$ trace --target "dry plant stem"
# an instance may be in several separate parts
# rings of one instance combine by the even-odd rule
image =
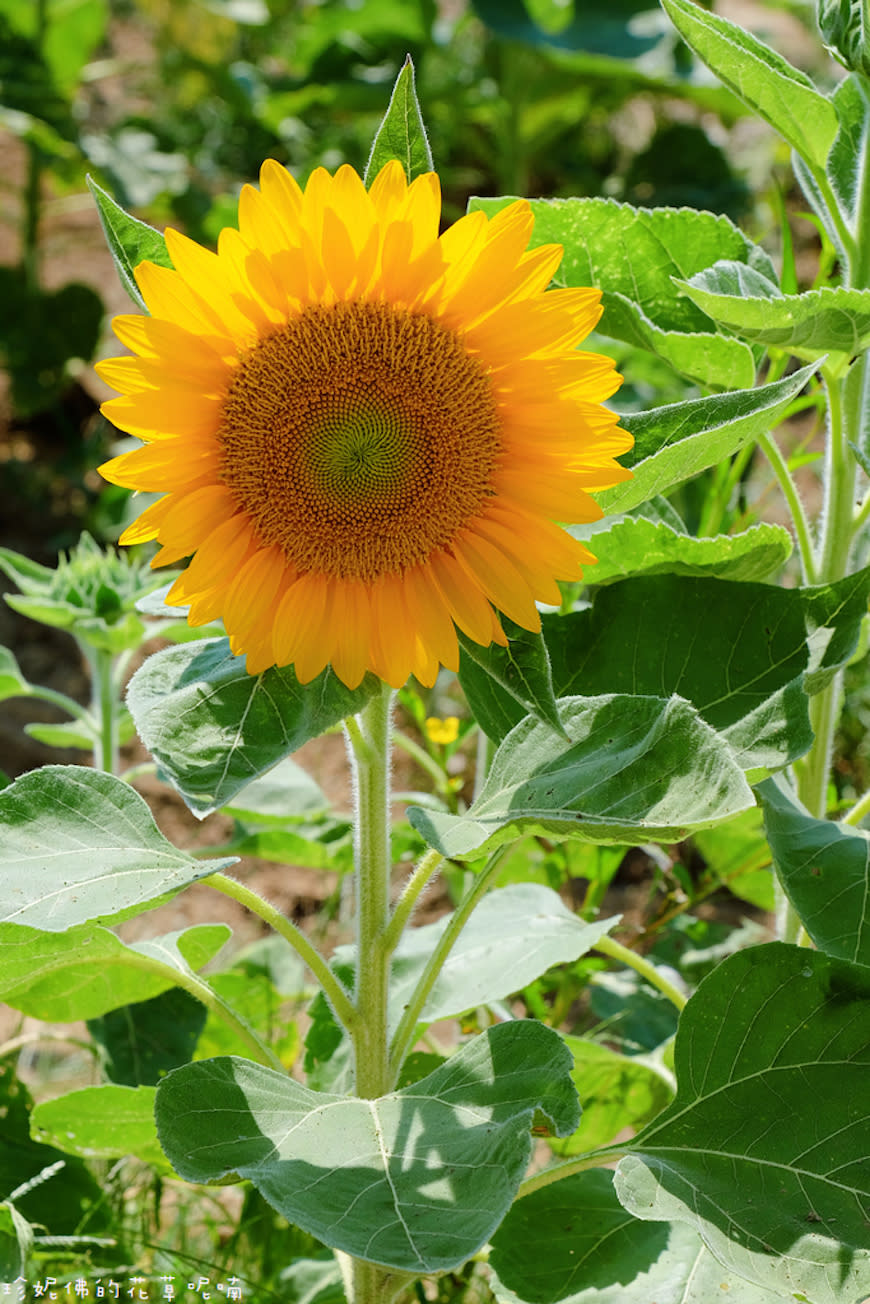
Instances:
[[[232,898],[260,917],[290,944],[318,980],[340,1023],[349,1031],[356,1017],[350,997],[327,963],[304,933],[274,907],[246,886],[221,873],[216,873],[203,879],[204,883]]]
[[[594,949],[629,966],[666,996],[678,1010],[682,1010],[687,1002],[687,998],[653,965],[643,957],[608,936],[604,936],[595,942]]]

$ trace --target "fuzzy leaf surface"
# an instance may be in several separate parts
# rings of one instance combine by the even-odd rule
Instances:
[[[597,530],[574,526],[569,532],[586,542],[598,558],[597,564],[584,570],[589,582],[598,586],[626,578],[663,574],[712,577],[744,582],[760,580],[779,570],[791,554],[792,542],[788,531],[778,525],[760,523],[737,534],[699,538],[676,530],[664,522],[657,522],[638,516],[626,516],[613,521],[606,517]]]
[[[870,570],[866,569],[834,584],[795,589],[701,577],[643,576],[611,585],[597,594],[593,606],[580,612],[544,616],[544,631],[551,658],[555,690],[563,696],[577,693],[678,694],[691,702],[706,721],[729,739],[742,768],[779,767],[797,759],[812,743],[806,694],[818,692],[855,652],[870,591]]]
[[[369,186],[383,166],[393,159],[399,160],[403,167],[409,183],[417,176],[433,170],[433,160],[416,92],[414,67],[409,55],[396,80],[386,113],[377,131],[365,172],[365,184]]]
[[[535,223],[531,244],[561,243],[566,251],[554,278],[556,285],[573,287],[596,286],[602,290],[603,317],[599,329],[607,335],[659,354],[683,375],[713,389],[751,388],[755,370],[752,351],[740,341],[710,332],[710,320],[676,289],[673,277],[687,279],[723,257],[750,263],[766,275],[775,275],[767,254],[751,243],[727,217],[689,209],[660,208],[646,209],[595,197],[530,201]],[[469,206],[493,214],[511,202],[510,198],[474,199]]]
[[[635,439],[634,448],[620,458],[632,471],[634,478],[595,495],[606,514],[625,512],[729,457],[746,443],[769,431],[781,421],[791,401],[800,393],[815,369],[814,363],[781,380],[755,388],[682,401],[631,415],[626,421]]]
[[[88,185],[96,203],[103,230],[121,282],[136,306],[144,313],[148,311],[133,274],[139,263],[148,260],[168,269],[173,267],[163,234],[129,214],[89,176]]]
[[[778,877],[815,945],[825,953],[870,966],[870,833],[841,822],[816,819],[805,809],[784,781],[778,778],[765,781],[757,788],[763,804],[765,828]]]
[[[449,1061],[412,1086],[371,1101],[313,1091],[290,1078],[244,1060],[229,1057],[192,1063],[169,1074],[158,1087],[156,1112],[160,1141],[171,1162],[188,1181],[212,1181],[232,1173],[248,1179],[282,1215],[329,1246],[386,1266],[419,1273],[456,1268],[487,1241],[507,1211],[531,1156],[531,1120],[539,1109],[559,1135],[574,1130],[580,1112],[570,1077],[571,1057],[557,1035],[539,1023],[518,1021],[494,1026],[462,1047]]]
[[[690,0],[661,0],[663,7],[682,37],[725,85],[746,102],[752,110],[775,128],[792,147],[810,163],[822,169],[838,128],[836,111],[830,101],[816,90],[810,78],[742,27],[696,5]]]
[[[451,815],[412,806],[407,817],[424,838],[444,855],[463,857],[487,844],[489,850],[529,832],[595,842],[632,844],[642,841],[678,842],[694,829],[710,826],[752,805],[752,794],[727,745],[682,698],[611,695],[596,697],[567,697],[559,700],[560,718],[570,741],[566,744],[548,728],[528,718],[517,725],[499,746],[480,796],[464,815]]]
[[[497,736],[488,717],[493,710],[498,718],[503,714],[501,706],[505,693],[519,706],[523,714],[530,714],[549,726],[558,734],[562,733],[546,645],[542,633],[523,630],[503,616],[503,626],[509,640],[506,648],[494,644],[484,647],[460,633],[460,682],[474,708],[475,717],[490,737]]]
[[[723,961],[701,984],[681,1014],[675,1047],[677,1095],[673,1103],[626,1147],[632,1152],[621,1161],[614,1181],[620,1201],[639,1219],[689,1222],[724,1266],[767,1290],[803,1295],[815,1304],[853,1304],[870,1292],[870,1241],[866,1230],[870,1208],[870,1108],[865,1088],[870,1068],[870,969],[802,948],[776,943],[745,950]]]
[[[202,817],[227,804],[248,784],[291,753],[362,707],[377,689],[378,681],[369,674],[358,688],[350,691],[329,668],[309,684],[301,686],[291,668],[271,669],[256,677],[246,673],[244,659],[232,656],[227,639],[213,639],[164,649],[149,658],[131,679],[126,699],[142,740],[155,757],[163,774],[174,784],[193,813]]]
[[[827,286],[793,295],[782,294],[777,287],[757,273],[736,263],[724,261],[680,284],[681,289],[718,324],[747,340],[789,349],[800,356],[816,358],[833,352],[853,356],[863,351],[870,342],[870,290]]]
[[[708,1304],[723,1297],[731,1304],[784,1304],[793,1297],[762,1290],[725,1269],[709,1252],[694,1229],[679,1223],[639,1223],[621,1206],[613,1190],[611,1173],[591,1169],[534,1192],[514,1205],[494,1237],[491,1263],[498,1277],[492,1286],[499,1304],[652,1304]]]
[[[0,1000],[14,1008],[48,1022],[67,1022],[94,1018],[128,1003],[147,1000],[174,986],[179,973],[199,969],[216,954],[231,932],[225,924],[202,925],[138,943],[126,944],[108,929],[86,925],[69,928],[63,932],[46,932],[20,924],[4,923],[0,925]],[[162,974],[144,966],[156,959],[164,967]]]
[[[174,847],[160,832],[145,801],[127,784],[108,774],[77,766],[49,766],[25,774],[0,792],[0,923],[24,924],[43,931],[62,932],[79,924],[117,922],[197,881],[234,863],[232,858],[202,861]]]

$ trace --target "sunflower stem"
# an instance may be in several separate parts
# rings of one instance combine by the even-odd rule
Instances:
[[[369,1100],[386,1094],[393,1085],[389,1055],[388,1005],[390,962],[388,931],[390,920],[390,761],[392,692],[385,683],[355,719],[344,722],[354,776],[357,949],[355,992],[355,1017],[350,1031],[354,1056],[354,1088],[358,1097]],[[390,1270],[354,1258],[352,1268],[352,1304],[386,1304],[403,1285]]]
[[[356,1094],[363,1098],[375,1098],[386,1093],[392,1085],[388,1053],[387,1005],[389,981],[389,951],[386,936],[390,920],[389,897],[391,860],[390,855],[390,795],[389,774],[392,696],[388,687],[382,684],[380,692],[373,696],[347,731],[354,770],[355,828],[355,873],[357,925],[357,965],[355,989],[356,1016],[352,1036],[354,1052]]]

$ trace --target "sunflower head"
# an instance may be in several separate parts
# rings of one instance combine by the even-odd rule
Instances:
[[[602,405],[621,381],[609,359],[577,350],[601,314],[597,289],[546,290],[563,252],[556,244],[528,250],[533,220],[528,203],[519,200],[491,218],[472,212],[439,235],[440,191],[434,172],[408,183],[400,163],[385,165],[368,191],[353,168],[314,172],[303,191],[286,170],[270,160],[240,198],[238,230],[224,229],[213,254],[171,229],[165,233],[173,270],[142,262],[135,275],[150,315],[115,319],[115,334],[134,354],[99,364],[100,375],[122,395],[103,404],[105,416],[144,443],[100,468],[112,483],[163,494],[122,536],[123,543],[160,542],[154,566],[193,558],[168,595],[198,625],[222,616],[234,653],[246,655],[249,672],[291,663],[303,684],[328,665],[353,688],[368,669],[398,688],[411,674],[431,685],[440,665],[458,668],[457,628],[480,644],[506,643],[497,611],[531,631],[540,627],[536,602],[559,603],[557,580],[577,580],[591,555],[554,522],[587,522],[602,515],[588,491],[608,487],[630,475],[614,460],[632,441]]]

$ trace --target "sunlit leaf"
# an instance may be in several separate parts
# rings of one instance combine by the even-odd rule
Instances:
[[[147,804],[129,785],[108,774],[76,766],[47,766],[24,775],[0,792],[0,922],[22,923],[44,931],[61,932],[85,922],[114,922],[138,913],[145,904],[154,904],[192,882],[235,863],[232,858],[203,861],[175,848],[158,830]]]
[[[851,357],[865,349],[870,343],[870,290],[826,287],[786,296],[756,271],[732,262],[722,261],[686,281],[677,282],[685,293],[717,323],[748,340],[789,349],[802,357],[818,357],[830,353],[841,353]]]
[[[194,813],[201,817],[231,802],[242,789],[288,755],[362,707],[378,688],[378,681],[370,674],[356,690],[349,690],[329,668],[309,684],[301,685],[290,668],[272,669],[254,677],[246,672],[244,659],[231,655],[227,639],[213,639],[166,649],[148,658],[130,682],[126,699],[143,742]]]
[[[729,457],[746,443],[771,430],[781,421],[790,403],[802,390],[815,370],[813,363],[781,380],[755,388],[682,401],[625,417],[625,421],[635,439],[634,449],[620,459],[633,471],[633,478],[595,496],[606,513],[625,512]]]
[[[373,1262],[419,1273],[455,1268],[486,1243],[507,1211],[531,1156],[531,1118],[544,1116],[558,1135],[574,1129],[579,1109],[570,1076],[571,1058],[558,1035],[537,1022],[521,1020],[497,1025],[461,1047],[443,1066],[412,1086],[374,1100],[315,1092],[288,1077],[241,1059],[222,1058],[190,1064],[169,1074],[158,1087],[156,1114],[162,1147],[181,1175],[191,1181],[213,1181],[232,1173],[248,1179],[283,1216],[330,1246]]]
[[[810,78],[742,27],[688,0],[662,0],[663,7],[684,39],[707,64],[721,81],[743,99],[755,112],[777,130],[790,145],[811,164],[823,168],[837,130],[837,115],[830,101],[816,90]]]
[[[493,1239],[492,1265],[497,1275],[492,1287],[498,1304],[710,1304],[721,1298],[732,1304],[785,1304],[794,1297],[766,1291],[737,1277],[714,1258],[695,1231],[681,1223],[639,1223],[621,1206],[612,1189],[612,1173],[594,1170],[580,1173],[532,1193],[514,1205]]]
[[[865,1085],[870,1069],[870,969],[806,949],[777,943],[746,950],[726,959],[701,984],[681,1015],[675,1050],[678,1093],[672,1105],[625,1147],[631,1151],[617,1169],[616,1192],[627,1209],[642,1220],[689,1222],[724,1266],[766,1289],[803,1296],[817,1304],[853,1304],[870,1292],[870,1244],[867,1233],[870,1175],[866,1159],[870,1112]]]
[[[414,67],[409,55],[397,78],[386,113],[375,136],[365,173],[365,182],[369,186],[384,165],[396,158],[402,165],[409,182],[419,175],[433,170],[433,160],[416,92]]]
[[[677,842],[695,828],[707,827],[752,805],[752,795],[728,747],[683,699],[616,695],[561,698],[560,716],[570,742],[561,741],[550,729],[528,718],[514,728],[498,749],[480,795],[464,815],[451,815],[412,806],[408,818],[428,842],[447,856],[465,856],[487,844],[488,850],[529,832],[604,843]]]

